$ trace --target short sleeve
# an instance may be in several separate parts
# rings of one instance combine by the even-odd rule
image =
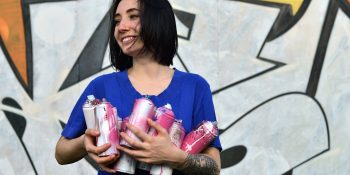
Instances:
[[[87,98],[88,95],[92,95],[95,94],[94,81],[93,81],[89,83],[89,84],[83,92],[78,100],[75,105],[71,113],[67,123],[61,134],[66,138],[71,139],[76,138],[80,136],[84,133],[86,129],[86,125],[82,107]]]
[[[205,120],[208,121],[217,122],[212,96],[209,84],[202,78],[201,77],[201,81],[197,84],[196,89],[196,100],[194,108],[194,117],[193,121],[194,127],[195,127],[203,121]],[[209,145],[209,147],[214,147],[221,151],[222,149],[219,137],[218,135]]]

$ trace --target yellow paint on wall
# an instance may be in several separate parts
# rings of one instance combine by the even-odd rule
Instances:
[[[296,15],[300,8],[304,0],[263,0],[261,1],[272,2],[277,3],[286,4],[290,5],[292,10],[293,16]]]
[[[0,34],[6,48],[16,68],[23,80],[26,85],[28,85],[27,71],[26,52],[26,46],[24,30],[24,23],[22,13],[21,0],[0,0]]]

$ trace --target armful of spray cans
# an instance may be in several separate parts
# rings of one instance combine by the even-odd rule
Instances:
[[[172,143],[177,147],[190,154],[195,154],[199,153],[207,147],[210,143],[218,135],[217,122],[205,121],[201,122],[196,128],[185,136],[185,132],[181,120],[176,120],[170,104],[157,108],[150,99],[144,98],[136,99],[130,116],[123,119],[118,117],[117,108],[112,106],[110,103],[103,99],[102,101],[97,99],[92,95],[89,95],[83,106],[83,110],[87,128],[92,128],[100,131],[100,136],[96,138],[96,145],[100,146],[106,143],[111,143],[111,147],[107,150],[98,156],[106,156],[114,154],[120,154],[119,160],[113,165],[113,169],[123,173],[134,174],[136,167],[136,160],[127,154],[119,151],[116,149],[116,145],[131,147],[126,141],[120,138],[119,131],[123,131],[124,132],[134,139],[140,140],[139,138],[125,127],[125,123],[127,122],[152,136],[156,136],[158,134],[156,130],[148,125],[147,120],[149,118],[154,120],[168,131]],[[140,162],[137,167],[141,169],[149,171],[153,175],[171,175],[173,170],[169,167],[164,165],[150,165]]]

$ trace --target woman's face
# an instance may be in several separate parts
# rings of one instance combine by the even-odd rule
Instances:
[[[140,53],[140,51],[143,47],[143,43],[139,35],[140,33],[141,26],[140,21],[140,12],[138,0],[122,0],[119,4],[116,11],[114,19],[116,23],[114,36],[118,44],[122,50],[124,54],[131,56],[135,56]]]

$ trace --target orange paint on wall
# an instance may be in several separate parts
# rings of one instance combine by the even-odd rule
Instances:
[[[26,46],[24,30],[24,23],[22,13],[21,0],[0,0],[0,34],[6,48],[16,68],[23,80],[26,85],[28,85],[27,69],[26,54]]]

